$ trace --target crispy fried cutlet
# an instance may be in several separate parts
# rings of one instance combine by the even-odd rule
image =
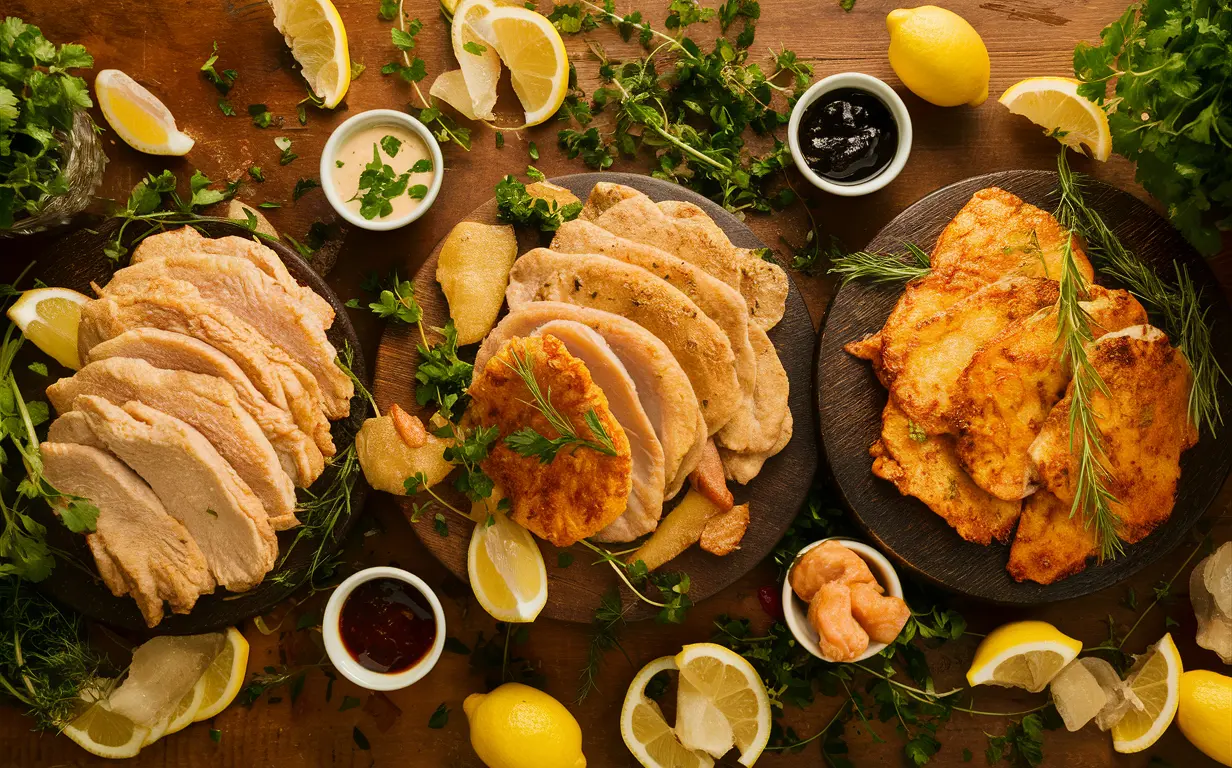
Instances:
[[[1089,347],[1089,359],[1107,387],[1107,394],[1093,391],[1090,404],[1097,419],[1111,479],[1107,488],[1117,500],[1110,506],[1119,519],[1118,535],[1129,544],[1140,540],[1170,516],[1180,473],[1179,456],[1198,441],[1198,431],[1187,415],[1192,372],[1182,353],[1172,347],[1165,333],[1149,325],[1138,325],[1105,335]],[[1071,453],[1070,410],[1073,392],[1072,382],[1064,398],[1054,407],[1029,451],[1043,486],[1067,503],[1073,501],[1078,470],[1077,456]],[[1081,445],[1080,437],[1074,440],[1075,449]]]
[[[976,484],[998,498],[1010,500],[1023,498],[1035,490],[1028,450],[1052,407],[1061,399],[1069,382],[1069,372],[1061,362],[1057,336],[1055,307],[1048,307],[1019,323],[1010,326],[980,349],[959,378],[954,399],[954,414],[958,429],[957,452],[959,460]],[[1129,292],[1091,286],[1089,300],[1081,303],[1091,320],[1091,330],[1096,337],[1147,321],[1145,310]]]
[[[1061,500],[1046,490],[1041,489],[1025,499],[1020,521],[1016,530],[1006,569],[1016,581],[1034,581],[1041,584],[1050,584],[1083,571],[1088,559],[1097,553],[1096,539],[1093,527],[1086,526],[1078,515],[1071,515],[1072,504]]]
[[[493,442],[483,468],[510,499],[509,517],[546,541],[562,547],[599,532],[620,517],[626,509],[631,486],[632,463],[628,438],[610,410],[606,396],[594,383],[586,366],[553,337],[512,338],[490,359],[469,390],[472,400],[464,419],[467,426],[498,426],[500,439]],[[617,455],[612,457],[586,447],[568,447],[559,451],[552,462],[543,465],[536,457],[521,457],[504,443],[504,437],[528,426],[549,439],[560,437],[534,403],[531,393],[513,366],[513,353],[529,363],[541,392],[571,425],[580,438],[592,436],[584,417],[592,408],[614,444]]]
[[[913,424],[891,398],[883,413],[881,438],[869,450],[874,459],[872,473],[895,484],[901,493],[918,498],[953,527],[965,540],[988,545],[992,540],[1007,541],[1020,512],[1021,502],[996,499],[975,485],[959,465],[954,450],[952,437],[947,435],[928,436]]]

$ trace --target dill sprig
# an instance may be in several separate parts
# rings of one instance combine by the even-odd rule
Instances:
[[[535,407],[545,418],[559,437],[547,438],[532,427],[524,427],[507,436],[503,442],[522,457],[537,457],[542,465],[551,463],[562,448],[570,446],[584,447],[608,456],[616,456],[617,452],[612,439],[600,421],[593,407],[584,414],[584,419],[593,439],[581,438],[568,420],[551,403],[551,389],[544,395],[534,373],[534,356],[528,351],[524,357],[511,347],[510,354],[511,362],[502,361],[508,367],[517,373],[532,396],[533,402],[521,401],[527,405]]]
[[[1079,515],[1087,527],[1094,526],[1101,561],[1113,559],[1124,551],[1118,533],[1119,519],[1110,504],[1116,500],[1108,488],[1111,477],[1106,465],[1107,458],[1091,401],[1094,393],[1109,394],[1106,386],[1087,354],[1087,346],[1094,338],[1090,325],[1090,317],[1080,303],[1088,297],[1089,286],[1078,268],[1070,237],[1065,237],[1062,246],[1062,267],[1059,284],[1056,342],[1060,349],[1061,363],[1072,371],[1072,392],[1069,413],[1069,452],[1076,457],[1078,466],[1071,516]]]
[[[1211,325],[1201,291],[1196,288],[1186,266],[1174,262],[1175,283],[1169,283],[1124,245],[1099,214],[1084,201],[1081,175],[1073,172],[1068,165],[1066,153],[1063,149],[1058,159],[1059,186],[1057,207],[1054,215],[1063,227],[1075,231],[1085,239],[1088,255],[1100,272],[1126,288],[1145,306],[1155,324],[1162,328],[1188,361],[1193,372],[1188,411],[1191,422],[1212,434],[1223,421],[1218,395],[1219,384],[1229,378],[1215,358],[1211,341]]]
[[[274,584],[298,586],[309,582],[315,589],[317,577],[328,577],[339,563],[327,551],[336,538],[335,531],[340,523],[350,518],[355,511],[352,506],[352,494],[361,469],[354,443],[332,458],[326,470],[334,472],[326,488],[317,495],[306,489],[300,489],[301,497],[294,510],[300,522],[294,538],[283,553],[276,570],[268,579]],[[316,540],[316,547],[305,569],[280,570],[300,541]]]
[[[902,254],[891,254],[863,251],[859,251],[843,255],[831,254],[831,266],[827,273],[841,276],[841,285],[846,285],[854,280],[876,283],[904,282],[927,275],[930,270],[930,256],[913,243],[906,243],[902,246],[906,252]]]
[[[599,606],[596,610],[592,624],[593,632],[587,654],[587,660],[579,675],[579,685],[574,703],[581,704],[592,691],[598,691],[596,680],[606,654],[613,649],[618,649],[632,663],[630,658],[620,642],[619,636],[625,625],[625,616],[632,606],[626,607],[622,604],[618,591],[613,589],[603,595]]]

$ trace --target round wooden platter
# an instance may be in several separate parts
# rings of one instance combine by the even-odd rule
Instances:
[[[746,486],[731,484],[737,503],[750,501],[752,522],[739,550],[721,559],[694,547],[663,567],[667,571],[683,571],[691,577],[689,596],[695,603],[714,594],[748,572],[772,550],[803,504],[818,462],[811,391],[812,363],[816,336],[804,300],[793,282],[789,289],[784,318],[768,335],[776,347],[791,382],[790,405],[794,421],[793,437],[785,449],[766,463],[760,475]],[[593,565],[595,555],[578,544],[568,549],[573,562],[562,567],[557,548],[540,541],[549,580],[549,599],[541,616],[565,621],[590,622],[602,596],[618,584],[609,566]],[[728,212],[707,199],[677,185],[646,176],[616,173],[587,173],[551,179],[553,183],[567,188],[584,201],[597,181],[613,182],[639,189],[655,201],[678,200],[700,205],[738,247],[757,248],[764,246],[752,231]],[[383,335],[376,358],[374,393],[382,412],[393,402],[426,419],[430,414],[415,407],[414,375],[418,365],[417,334],[411,327],[390,325]],[[431,512],[411,524],[419,538],[440,561],[463,581],[468,581],[466,561],[471,525],[450,513],[448,536],[436,533]],[[414,277],[415,294],[423,310],[425,326],[440,327],[448,318],[448,304],[435,279],[439,243]],[[547,243],[551,237],[519,228],[519,253]],[[496,200],[491,200],[470,213],[464,220],[496,223]],[[645,603],[630,608],[627,618],[645,618],[655,614]],[[398,499],[409,521],[412,516],[412,498]],[[463,350],[462,357],[473,360],[477,344]],[[627,607],[635,600],[626,590],[621,593]],[[438,491],[453,493],[448,482],[437,487]]]
[[[318,542],[304,539],[286,555],[296,530],[278,533],[280,551],[285,556],[259,586],[242,594],[219,591],[201,597],[188,615],[167,613],[155,630],[149,630],[131,597],[114,597],[94,571],[93,559],[83,537],[50,520],[51,512],[46,510],[49,543],[72,554],[89,575],[61,559],[51,577],[37,585],[46,593],[92,619],[121,629],[158,634],[191,634],[217,630],[261,614],[291,594],[299,586],[299,579],[281,585],[271,579],[279,573],[300,573],[306,568]],[[103,247],[114,234],[117,222],[109,221],[94,230],[80,229],[50,243],[32,275],[49,285],[70,288],[92,296],[91,283],[106,284],[116,267],[103,252]],[[353,355],[352,370],[361,381],[369,381],[359,341],[342,303],[325,282],[298,254],[280,243],[262,241],[280,256],[292,276],[328,300],[336,312],[334,325],[326,333],[331,343],[340,350],[349,345]],[[370,407],[360,394],[351,400],[351,416],[332,424],[332,435],[339,453],[350,446]],[[351,514],[339,520],[327,549],[332,555],[358,517],[369,487],[359,475],[351,493]],[[199,229],[211,238],[230,235],[251,236],[247,229],[228,223],[207,223]],[[318,493],[328,487],[335,473],[329,467],[309,490]],[[41,378],[22,381],[24,391],[32,392],[49,381]],[[52,380],[72,372],[52,365]],[[14,371],[24,371],[24,364],[14,365]]]
[[[1217,436],[1203,433],[1199,444],[1184,454],[1176,505],[1169,520],[1140,543],[1126,547],[1123,557],[1101,564],[1091,561],[1083,572],[1050,585],[1014,581],[1005,569],[1010,545],[983,546],[962,540],[955,531],[917,499],[901,495],[893,485],[872,475],[869,448],[879,436],[881,415],[888,396],[867,362],[845,353],[843,345],[880,329],[902,292],[902,285],[874,286],[854,282],[842,288],[828,308],[819,344],[816,388],[822,444],[834,482],[857,521],[885,552],[910,570],[953,591],[999,603],[1034,604],[1083,596],[1120,582],[1172,549],[1213,502],[1232,466],[1232,424],[1221,427]],[[1208,265],[1169,223],[1132,194],[1090,180],[1085,197],[1127,246],[1163,275],[1171,276],[1173,259],[1186,266],[1211,307],[1209,319],[1216,329],[1232,326],[1232,313]],[[998,186],[1048,211],[1054,207],[1057,173],[1044,171],[1010,171],[975,177],[938,190],[904,210],[869,243],[867,251],[897,252],[909,241],[929,250],[944,227],[977,190]],[[1232,370],[1232,343],[1227,334],[1215,334],[1216,356],[1224,370]],[[1232,386],[1221,384],[1220,399],[1226,405],[1232,402]]]

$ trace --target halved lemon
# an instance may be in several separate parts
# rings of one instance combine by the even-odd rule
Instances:
[[[698,643],[684,646],[675,659],[681,678],[681,683],[689,686],[722,714],[730,725],[736,748],[740,751],[739,763],[750,767],[761,754],[769,740],[771,724],[771,708],[764,684],[757,672],[747,660],[729,649],[713,643]],[[676,718],[680,725],[680,712]]]
[[[501,71],[501,61],[493,45],[485,41],[473,25],[498,7],[492,0],[464,0],[455,8],[451,29],[452,52],[459,63],[466,91],[470,100],[470,109],[461,111],[474,119],[490,120],[494,118],[493,109],[497,100],[497,86]],[[452,105],[457,97],[450,93],[450,98],[441,97]]]
[[[967,673],[968,683],[973,686],[983,684],[1022,688],[1032,692],[1041,691],[1081,650],[1083,643],[1062,633],[1050,624],[1040,621],[1022,621],[1003,625],[987,635],[977,648],[972,664]]]
[[[546,568],[540,551],[530,532],[513,522],[499,511],[492,511],[490,525],[487,520],[477,523],[473,531],[468,550],[468,574],[471,586],[480,605],[497,620],[508,622],[532,622],[546,604],[547,594]]]
[[[147,89],[118,69],[104,69],[96,75],[95,88],[100,108],[106,120],[121,139],[137,151],[152,155],[183,156],[194,147],[194,139],[179,130],[174,117],[168,108]]]
[[[1183,672],[1182,661],[1169,632],[1138,661],[1127,679],[1129,686],[1142,705],[1142,709],[1132,708],[1111,729],[1114,749],[1121,753],[1134,753],[1144,750],[1156,742],[1172,722],[1178,708],[1180,676]]]
[[[104,702],[97,702],[63,729],[63,734],[92,754],[102,757],[116,759],[135,757],[145,743],[151,729],[137,725],[127,718],[110,710]]]
[[[626,746],[644,768],[712,768],[714,761],[709,755],[686,748],[680,742],[674,730],[666,721],[658,704],[645,695],[645,690],[651,679],[660,672],[677,670],[676,659],[669,655],[650,662],[638,672],[629,686],[621,710],[621,733]]]
[[[488,44],[494,46],[500,59],[510,70],[513,87],[525,111],[525,127],[537,125],[551,118],[563,103],[568,89],[569,65],[566,49],[558,31],[544,15],[520,6],[505,6],[492,9],[484,16],[470,18],[471,25]]]
[[[330,0],[270,0],[276,29],[282,34],[295,59],[301,66],[303,76],[315,94],[323,100],[325,108],[333,108],[339,104],[347,92],[351,79],[351,62],[346,31],[340,15]]]
[[[1085,147],[1089,155],[1098,161],[1106,161],[1112,152],[1112,142],[1107,115],[1101,107],[1077,93],[1079,80],[1062,77],[1039,77],[1023,80],[1007,89],[998,101],[1014,113],[1026,117],[1063,144],[1079,152]]]
[[[62,365],[73,370],[81,368],[77,345],[77,337],[82,305],[90,301],[89,297],[70,289],[49,287],[25,291],[7,311],[7,316],[31,342]]]
[[[238,694],[244,682],[250,646],[241,633],[233,626],[227,629],[226,643],[223,649],[206,670],[198,684],[205,687],[199,708],[193,716],[191,721],[198,722],[213,717],[228,707]]]

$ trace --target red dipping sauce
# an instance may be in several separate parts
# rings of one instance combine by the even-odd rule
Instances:
[[[436,625],[433,612],[426,597],[411,584],[395,578],[378,578],[361,583],[346,598],[340,611],[339,626],[342,643],[352,657],[364,668],[377,673],[399,673],[413,666],[426,656],[433,646],[436,635]]]

